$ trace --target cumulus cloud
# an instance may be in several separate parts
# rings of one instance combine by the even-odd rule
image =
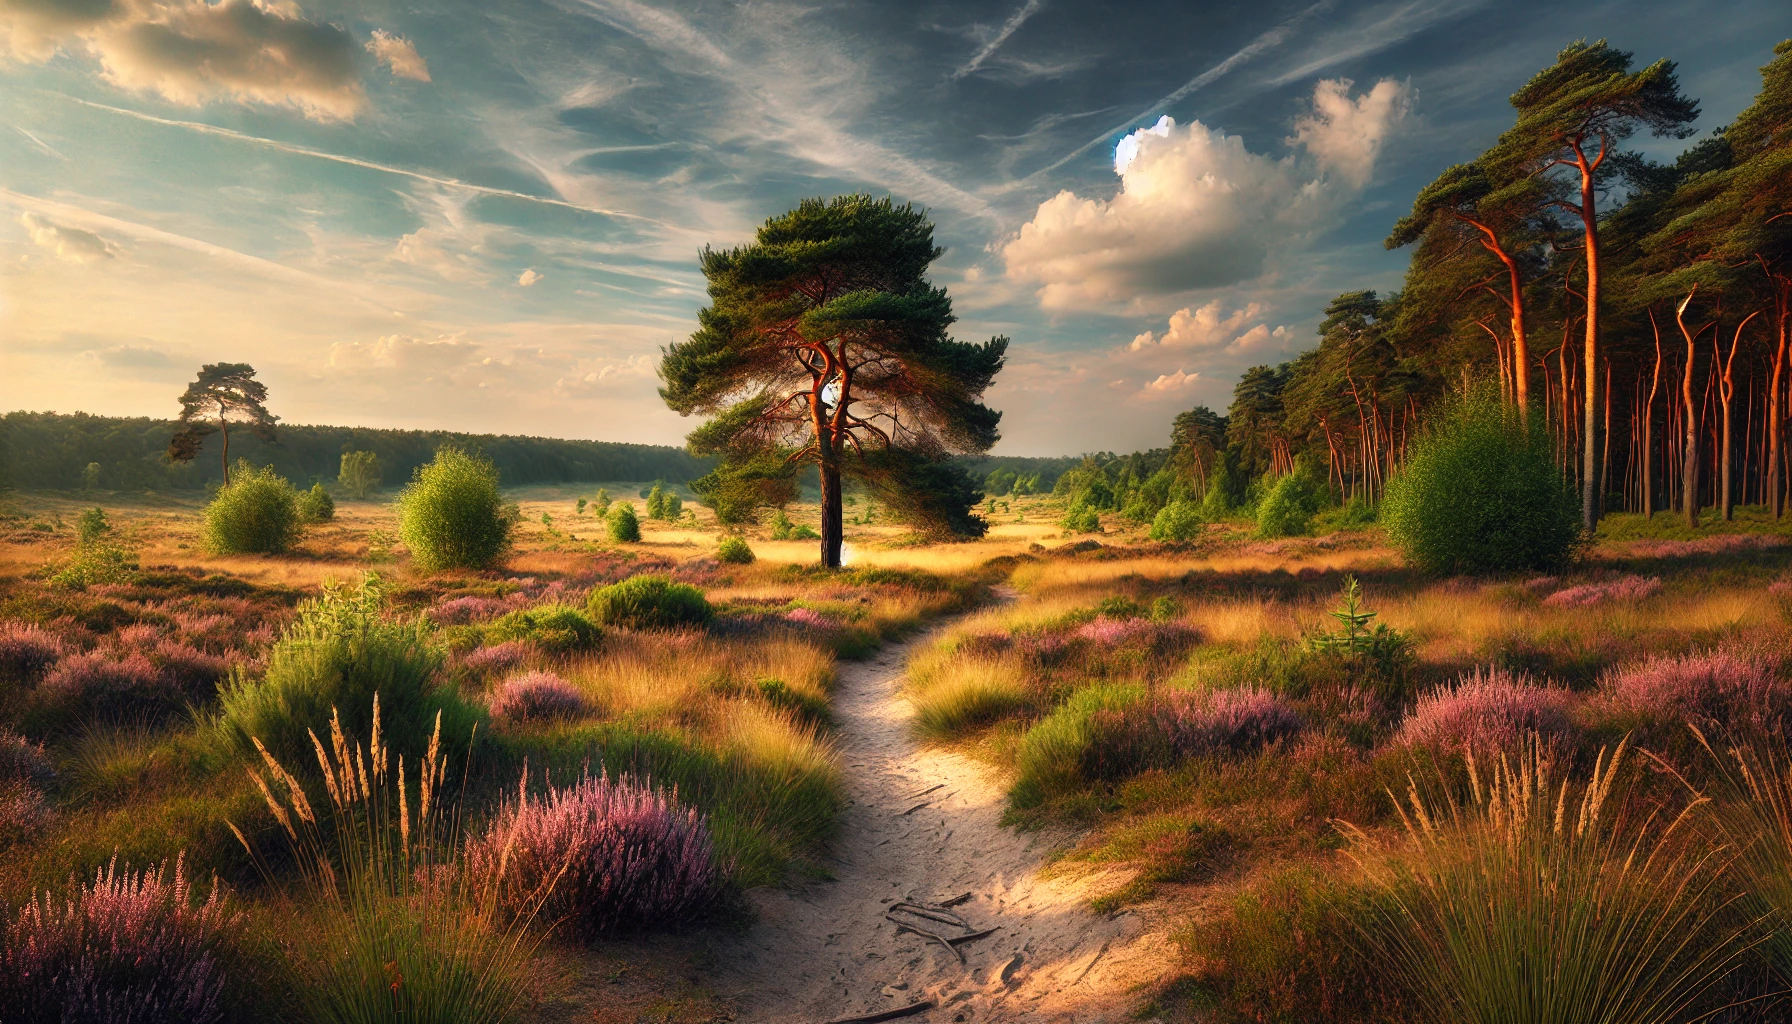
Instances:
[[[1405,109],[1403,87],[1384,82],[1358,101],[1349,96],[1347,82],[1319,82],[1312,112],[1297,125],[1297,138],[1309,151],[1277,159],[1248,151],[1241,140],[1194,122],[1183,128],[1167,117],[1124,138],[1116,148],[1115,166],[1122,188],[1111,200],[1082,198],[1067,190],[1040,204],[1031,220],[1001,248],[1010,281],[1035,285],[1041,305],[1051,309],[1124,306],[1149,309],[1159,297],[1242,282],[1261,276],[1273,251],[1298,243],[1332,224],[1343,203],[1365,184],[1377,150]],[[1373,136],[1373,142],[1346,143],[1345,133]]]
[[[91,231],[58,222],[34,213],[26,212],[17,218],[33,242],[40,247],[50,250],[57,258],[69,262],[83,264],[114,258],[118,251],[117,246]]]
[[[1349,94],[1351,79],[1321,80],[1315,94],[1313,112],[1296,122],[1296,134],[1290,141],[1300,143],[1324,171],[1334,173],[1357,189],[1367,184],[1382,144],[1410,112],[1411,94],[1406,85],[1384,78],[1368,92],[1353,100]]]
[[[91,31],[123,15],[123,6],[116,0],[0,0],[0,55],[33,62],[49,59],[68,37]]]
[[[429,340],[403,334],[392,334],[379,337],[372,342],[340,341],[331,344],[325,361],[330,368],[342,370],[401,370],[433,380],[435,376],[476,365],[477,347],[453,336]]]
[[[526,288],[532,286],[544,278],[544,274],[539,273],[532,268],[529,268],[524,270],[517,280],[518,285]]]
[[[425,82],[432,80],[426,63],[409,40],[376,28],[365,47],[379,63],[387,67],[394,76]]]
[[[1129,351],[1138,352],[1153,348],[1206,349],[1225,347],[1242,341],[1240,328],[1260,315],[1263,307],[1254,301],[1222,317],[1222,301],[1216,299],[1196,309],[1185,307],[1172,314],[1162,335],[1148,330],[1136,336],[1129,346]],[[1266,337],[1268,329],[1259,323],[1251,333],[1261,329]]]
[[[1172,373],[1161,375],[1145,385],[1140,392],[1145,395],[1166,395],[1178,393],[1197,382],[1201,375],[1198,371],[1191,374],[1180,368]]]

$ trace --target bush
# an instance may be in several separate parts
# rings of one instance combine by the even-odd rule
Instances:
[[[275,473],[271,466],[252,471],[245,463],[240,465],[230,484],[221,488],[204,512],[203,544],[214,554],[283,553],[297,541],[301,527],[297,493],[287,480]]]
[[[138,559],[134,553],[116,545],[97,541],[77,546],[69,560],[54,566],[48,578],[54,588],[70,590],[83,590],[91,586],[110,584],[127,584],[136,579],[139,568]]]
[[[607,528],[611,540],[618,543],[633,543],[641,541],[641,535],[638,518],[631,502],[622,501],[617,503],[611,508],[606,517]]]
[[[563,605],[551,604],[511,612],[490,623],[484,630],[484,639],[491,643],[520,642],[530,643],[548,654],[562,654],[594,648],[601,639],[601,630],[582,611]]]
[[[1310,469],[1303,465],[1276,479],[1258,506],[1257,536],[1263,538],[1277,538],[1303,535],[1309,532],[1313,516],[1326,504],[1329,497],[1325,483],[1317,479]]]
[[[36,625],[12,620],[0,623],[0,681],[34,683],[68,652],[66,646],[58,636]]]
[[[224,1019],[225,976],[220,957],[240,922],[215,885],[207,900],[197,904],[178,860],[171,875],[161,868],[136,873],[113,864],[100,871],[92,884],[78,887],[65,901],[41,892],[8,921],[0,951],[0,1001],[8,1020],[56,1022],[131,1022],[137,1024],[210,1024]]]
[[[28,719],[38,730],[55,731],[74,725],[77,720],[112,719],[144,715],[162,717],[182,709],[183,697],[170,678],[143,653],[133,651],[116,661],[98,652],[63,658],[38,686],[36,706]]]
[[[1099,756],[1111,746],[1101,726],[1112,721],[1110,713],[1123,712],[1146,697],[1144,689],[1136,684],[1097,684],[1075,692],[1064,704],[1032,727],[1022,738],[1017,755],[1017,774],[1009,796],[1015,807],[1025,809],[1071,791],[1090,780],[1085,766],[1092,753]]]
[[[461,660],[461,664],[470,671],[482,673],[499,672],[522,664],[527,661],[530,653],[526,645],[515,640],[502,643],[480,647],[465,655]]]
[[[819,539],[820,535],[815,529],[805,524],[797,524],[789,535],[789,539],[794,540],[814,540]]]
[[[1780,680],[1766,659],[1758,655],[1714,651],[1675,656],[1656,656],[1608,671],[1599,682],[1598,710],[1615,717],[1623,727],[1652,729],[1657,739],[1687,723],[1716,736],[1726,731],[1786,737],[1792,726],[1792,685]]]
[[[1252,686],[1196,693],[1181,690],[1160,698],[1157,710],[1170,748],[1181,758],[1229,752],[1248,752],[1292,736],[1301,728],[1300,718],[1286,702],[1267,690]]]
[[[92,507],[80,512],[76,523],[77,543],[84,546],[94,543],[111,532],[112,528],[104,510],[98,507]]]
[[[1525,569],[1550,569],[1572,557],[1581,538],[1579,501],[1558,468],[1540,415],[1528,427],[1484,388],[1470,393],[1449,409],[1413,443],[1404,466],[1390,482],[1379,513],[1389,538],[1415,565],[1432,572],[1486,572]]]
[[[1080,501],[1070,503],[1060,523],[1064,530],[1075,533],[1087,533],[1100,532],[1101,526],[1098,511],[1093,507]]]
[[[1201,534],[1204,523],[1200,507],[1191,501],[1175,501],[1165,506],[1153,519],[1149,535],[1150,539],[1161,541],[1186,541],[1194,539]]]
[[[56,773],[43,747],[7,729],[0,728],[0,786],[16,781],[39,789],[45,788],[54,780]]]
[[[794,529],[794,525],[785,510],[780,508],[775,511],[772,522],[772,526],[770,535],[772,540],[786,540],[791,538]]]
[[[302,522],[310,524],[324,523],[333,520],[335,513],[334,501],[321,483],[314,483],[310,489],[299,496],[298,509]]]
[[[722,563],[742,565],[754,563],[756,556],[745,540],[739,537],[730,536],[722,539],[718,547],[717,557]]]
[[[1515,677],[1499,668],[1471,673],[1455,684],[1421,696],[1399,729],[1394,742],[1408,746],[1424,746],[1445,751],[1458,750],[1489,758],[1517,750],[1528,737],[1538,734],[1550,740],[1567,736],[1572,732],[1572,695],[1564,689],[1534,685],[1526,677]]]
[[[468,867],[476,876],[504,874],[504,890],[522,902],[552,887],[541,913],[549,920],[563,920],[580,938],[591,939],[621,931],[672,927],[690,920],[708,908],[719,891],[721,878],[704,818],[650,786],[625,777],[613,781],[601,775],[565,789],[554,788],[542,797],[528,797],[503,809],[484,837],[469,848]]]
[[[399,535],[420,567],[428,571],[452,568],[487,568],[496,562],[508,548],[520,513],[502,500],[498,472],[491,461],[445,445],[429,464],[419,467],[412,481],[398,497]]]
[[[579,718],[590,710],[591,704],[578,689],[552,673],[536,671],[523,674],[505,681],[493,694],[489,707],[491,715],[500,721],[514,723]]]
[[[691,585],[673,582],[668,577],[657,575],[639,575],[593,591],[589,599],[588,609],[592,618],[601,623],[627,626],[638,629],[659,629],[706,624],[713,618],[713,610],[702,591]]]

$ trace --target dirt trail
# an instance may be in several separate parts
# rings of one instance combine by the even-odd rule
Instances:
[[[1115,885],[1114,878],[1038,878],[1038,869],[1054,838],[1000,827],[1004,791],[983,767],[962,755],[921,747],[909,733],[910,704],[900,693],[906,656],[924,637],[886,649],[873,661],[844,664],[833,701],[849,801],[829,868],[836,880],[752,894],[758,921],[747,936],[723,949],[710,980],[713,990],[736,1008],[736,1020],[753,1024],[815,1024],[936,999],[938,1006],[906,1020],[930,1022],[1073,1021],[1083,1024],[1125,1020],[1134,1000],[1127,993],[1157,975],[1165,959],[1164,940],[1135,915],[1098,916],[1083,907],[1090,891]],[[961,944],[965,965],[934,940],[899,931],[885,916],[890,904],[908,898],[937,901],[968,892],[972,897],[952,910],[978,929],[999,928],[989,937]],[[949,935],[958,929],[915,921]]]

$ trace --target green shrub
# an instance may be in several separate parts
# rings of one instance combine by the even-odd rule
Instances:
[[[718,547],[717,557],[723,563],[744,565],[753,563],[756,557],[753,551],[744,539],[734,536],[730,536],[722,539]]]
[[[664,506],[666,492],[662,486],[656,482],[646,496],[646,512],[649,519],[665,519]]]
[[[328,737],[333,714],[340,712],[343,728],[363,736],[371,731],[373,701],[377,693],[382,713],[382,735],[412,758],[423,751],[439,712],[443,738],[464,751],[480,713],[438,678],[443,656],[433,643],[425,619],[401,622],[384,618],[380,578],[369,573],[354,590],[326,582],[322,596],[302,606],[297,618],[270,651],[265,673],[258,679],[239,669],[220,687],[221,711],[216,725],[225,744],[253,756],[256,737],[277,756],[296,766],[312,761],[311,732]]]
[[[418,468],[412,482],[398,496],[399,534],[417,564],[427,571],[454,568],[485,568],[495,563],[510,545],[512,531],[520,516],[516,508],[503,502],[498,472],[491,461],[445,445],[430,463]]]
[[[70,558],[54,568],[49,577],[52,586],[69,590],[83,590],[90,586],[128,583],[135,579],[139,568],[138,559],[134,553],[117,545],[98,541],[78,546]]]
[[[491,622],[484,630],[485,643],[491,644],[513,641],[530,643],[550,654],[561,654],[594,648],[601,640],[601,630],[583,613],[569,606],[554,604],[525,609],[509,613]]]
[[[1100,532],[1101,526],[1098,512],[1095,507],[1080,501],[1073,501],[1066,510],[1060,524],[1067,532],[1082,533]]]
[[[1248,495],[1248,481],[1233,452],[1222,453],[1207,482],[1207,489],[1201,504],[1202,515],[1209,521],[1218,521],[1231,515],[1246,504]]]
[[[1476,389],[1447,410],[1414,441],[1403,469],[1390,481],[1379,515],[1391,541],[1420,568],[1438,573],[1546,569],[1562,564],[1573,555],[1580,540],[1580,507],[1573,489],[1558,469],[1540,415],[1528,427],[1487,389]]]
[[[786,540],[792,538],[794,526],[784,509],[777,509],[774,514],[770,537],[774,540]]]
[[[621,625],[639,629],[656,629],[707,624],[713,617],[713,610],[702,591],[691,585],[672,582],[668,577],[657,575],[639,575],[593,591],[588,606],[592,618],[603,624]]]
[[[1187,541],[1198,537],[1205,523],[1199,506],[1190,501],[1177,501],[1169,504],[1159,511],[1153,521],[1149,535],[1150,539],[1162,541]]]
[[[794,540],[814,540],[819,539],[820,535],[815,529],[805,524],[797,524],[789,535],[789,539]]]
[[[93,507],[82,511],[76,520],[77,543],[81,545],[92,544],[111,532],[111,526],[108,517],[102,508]]]
[[[320,483],[314,483],[310,489],[298,497],[298,510],[302,522],[310,524],[332,521],[336,512],[333,499]]]
[[[1328,502],[1327,486],[1303,465],[1277,479],[1259,503],[1257,519],[1257,536],[1263,538],[1277,538],[1303,535],[1309,532],[1313,516]]]
[[[632,543],[639,542],[641,538],[638,518],[631,502],[623,501],[617,503],[611,508],[606,517],[606,523],[609,535],[612,541],[620,543]]]
[[[1077,691],[1060,707],[1032,727],[1022,738],[1017,756],[1016,778],[1009,795],[1015,808],[1029,808],[1082,787],[1088,781],[1084,770],[1091,748],[1100,744],[1098,721],[1106,712],[1119,712],[1145,698],[1145,689],[1137,684],[1096,684]]]
[[[675,492],[668,491],[662,501],[660,519],[671,522],[677,520],[683,515],[683,505],[681,497]]]
[[[286,479],[277,475],[271,466],[252,471],[246,464],[240,465],[230,484],[221,488],[204,512],[204,544],[213,554],[278,553],[286,551],[297,541],[301,528],[297,492]]]

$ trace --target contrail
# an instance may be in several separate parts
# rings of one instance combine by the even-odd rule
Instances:
[[[12,125],[13,129],[28,140],[38,148],[48,154],[66,162],[68,158],[29,131],[17,125]]]
[[[1085,153],[1096,146],[1107,142],[1136,123],[1187,97],[1267,50],[1281,44],[1301,24],[1313,15],[1331,7],[1335,0],[1321,0],[1315,4],[1262,34],[1238,51],[1195,77],[1139,114],[1097,137],[1050,165],[1028,175],[1029,179],[1056,169]]]
[[[954,71],[950,77],[954,80],[961,79],[977,70],[986,59],[994,54],[1011,35],[1042,6],[1042,0],[1028,0],[1021,8],[1008,18],[993,40],[988,43],[968,62]]]
[[[251,135],[204,123],[169,119],[98,103],[59,93],[52,93],[74,103],[160,125],[176,127],[251,143],[288,153],[320,159],[405,177],[453,189],[484,195],[503,197],[576,210],[608,217],[636,220],[664,226],[662,222],[638,214],[584,205],[565,200],[474,184],[402,168]]]

